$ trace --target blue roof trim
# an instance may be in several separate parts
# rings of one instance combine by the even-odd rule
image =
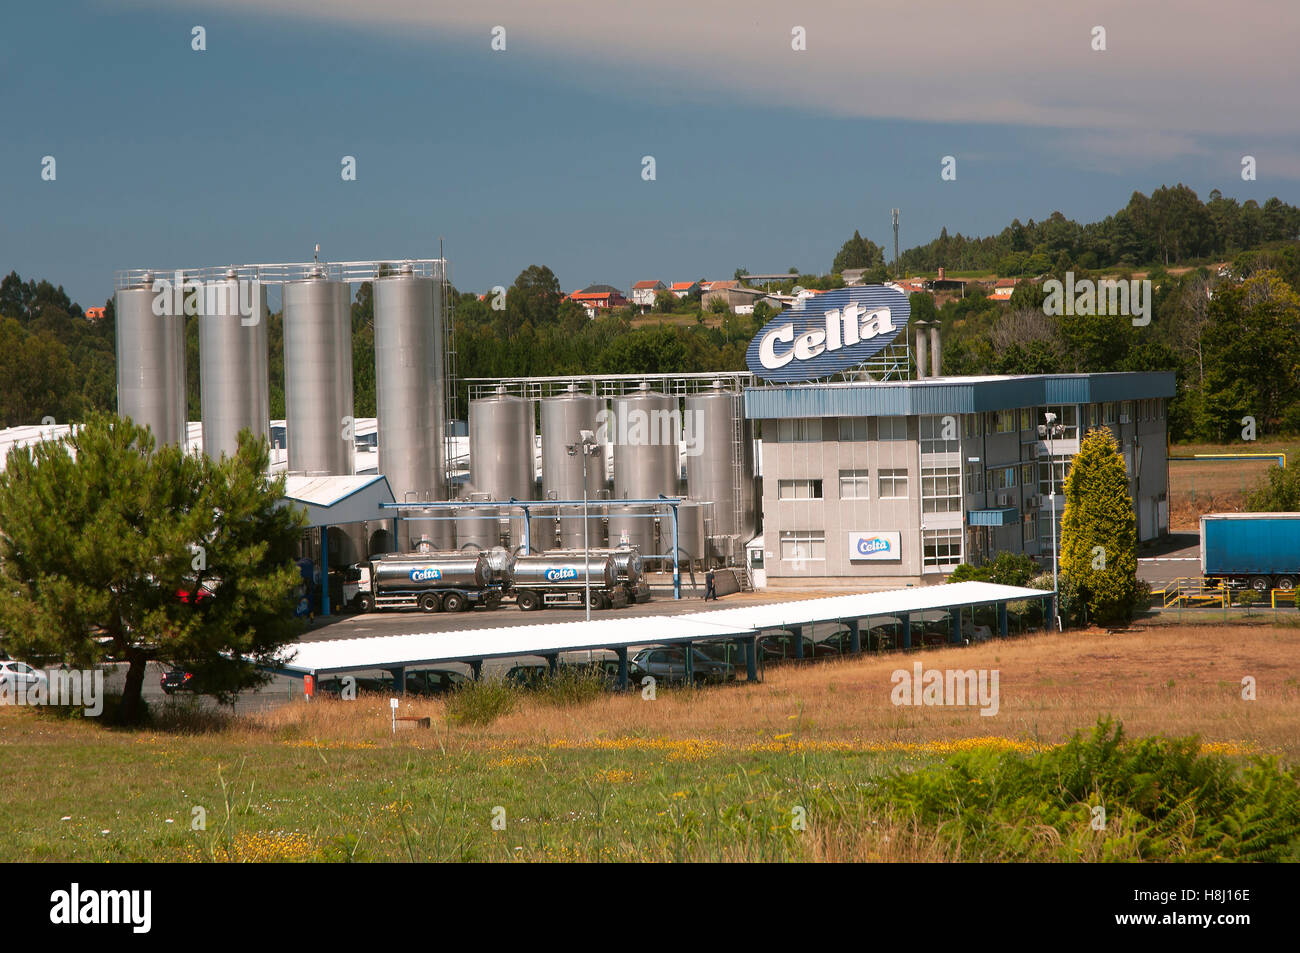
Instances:
[[[967,511],[967,523],[971,526],[982,526],[997,527],[1016,524],[1020,522],[1020,515],[1016,507],[997,508]]]
[[[751,419],[962,414],[1059,404],[1076,404],[1173,397],[1177,391],[1174,372],[1118,372],[1114,373],[1067,375],[1042,375],[986,379],[976,378],[955,378],[913,381],[842,384],[834,383],[752,387],[744,390],[745,416]]]

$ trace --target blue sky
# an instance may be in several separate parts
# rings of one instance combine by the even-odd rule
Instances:
[[[486,10],[412,0],[368,4],[297,0],[105,3],[7,6],[0,19],[0,92],[6,131],[0,139],[0,269],[60,283],[85,307],[109,298],[115,269],[308,260],[317,241],[324,259],[434,257],[442,236],[458,288],[483,291],[534,263],[552,266],[566,291],[597,281],[627,287],[633,280],[729,277],[734,269],[823,271],[854,228],[883,245],[890,241],[889,208],[901,207],[903,247],[930,240],[941,228],[982,235],[1056,210],[1088,222],[1125,205],[1131,192],[1183,181],[1199,192],[1300,203],[1300,139],[1294,106],[1296,13],[1245,0],[1231,21],[1209,0],[1159,5],[1171,19],[1130,12],[1124,3],[1100,0],[1078,16],[1014,0],[972,6],[926,0],[872,12],[857,5],[757,2],[704,5],[665,0],[642,11],[622,4],[501,0]],[[1241,181],[1240,156],[1257,156],[1259,180]],[[1107,25],[1107,51],[1089,49],[1093,22]],[[957,181],[939,180],[943,155],[957,156]],[[340,180],[342,156],[357,157],[357,181]],[[191,50],[191,26],[206,28],[207,51]],[[489,48],[494,25],[506,26],[506,52]],[[56,181],[41,181],[41,159],[55,156]],[[644,155],[655,156],[656,180],[640,178]],[[806,30],[807,50],[790,48],[795,26]]]

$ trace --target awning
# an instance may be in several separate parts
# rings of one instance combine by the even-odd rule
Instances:
[[[1016,507],[996,508],[967,511],[967,523],[971,526],[985,526],[996,527],[1016,524],[1020,522],[1020,513]]]
[[[308,526],[315,527],[362,521],[388,520],[393,517],[380,509],[380,504],[396,502],[386,477],[379,475],[352,475],[315,477],[287,476],[284,500],[305,508],[308,514]]]

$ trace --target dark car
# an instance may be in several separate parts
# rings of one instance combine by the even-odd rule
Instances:
[[[779,630],[774,633],[760,638],[758,642],[759,651],[765,663],[771,663],[797,659],[795,634],[787,630]],[[815,642],[806,636],[801,636],[803,660],[810,660],[831,657],[838,657],[841,653],[835,646],[824,642]]]
[[[467,677],[458,672],[441,670],[412,671],[406,674],[406,693],[411,695],[428,696],[438,696],[447,694],[455,690],[468,681]]]
[[[174,666],[163,673],[160,679],[160,686],[165,694],[170,695],[179,691],[198,692],[198,681],[193,674],[182,667]]]
[[[395,694],[392,678],[371,677],[341,676],[321,680],[317,686],[317,691],[324,694],[341,697],[344,685],[344,678],[353,678],[355,683],[354,687],[357,695],[366,694],[385,694],[390,696]]]

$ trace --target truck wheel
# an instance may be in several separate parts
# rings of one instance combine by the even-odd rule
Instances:
[[[594,610],[598,610],[604,608],[602,595],[599,591],[591,590],[588,594],[588,605]]]
[[[440,602],[436,593],[425,593],[419,597],[419,608],[425,612],[430,613],[439,611],[440,607]]]
[[[1276,588],[1280,590],[1293,591],[1296,587],[1295,578],[1288,576],[1281,576],[1276,581]]]
[[[483,602],[485,609],[489,611],[495,610],[500,607],[502,599],[501,594],[493,592],[485,595]]]
[[[606,593],[601,593],[601,609],[611,609],[614,605],[612,597]]]
[[[448,612],[456,612],[463,611],[467,606],[467,601],[464,595],[457,592],[449,592],[443,598],[443,609]]]
[[[1249,586],[1256,591],[1261,593],[1269,591],[1272,586],[1268,577],[1257,576],[1253,577],[1249,580]]]
[[[357,611],[360,613],[364,613],[370,611],[371,607],[371,601],[369,596],[360,596],[357,601]]]
[[[529,590],[525,590],[518,593],[516,600],[518,607],[524,611],[531,611],[538,608],[541,601],[537,593]]]

